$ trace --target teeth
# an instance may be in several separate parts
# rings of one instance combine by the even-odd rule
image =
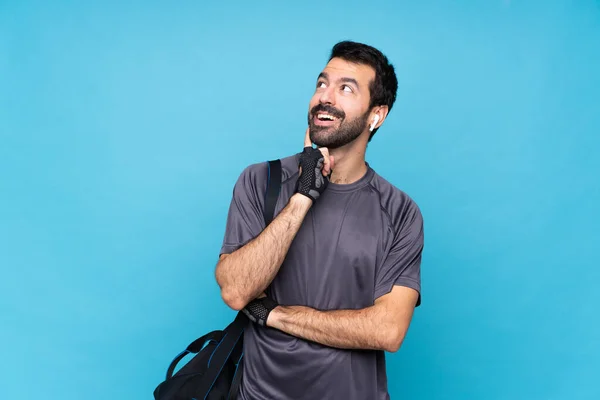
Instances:
[[[325,119],[334,120],[334,117],[330,115],[326,114],[319,114],[318,113],[317,118],[321,119]]]

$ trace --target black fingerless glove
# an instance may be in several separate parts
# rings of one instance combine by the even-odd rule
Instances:
[[[315,202],[325,190],[329,182],[329,178],[322,175],[322,170],[324,163],[324,156],[318,149],[308,146],[300,154],[299,165],[301,168],[301,172],[297,182],[295,192],[302,194],[310,198]]]
[[[242,311],[252,322],[257,323],[262,326],[266,326],[267,319],[269,314],[278,304],[270,298],[266,297],[262,297],[251,301]]]

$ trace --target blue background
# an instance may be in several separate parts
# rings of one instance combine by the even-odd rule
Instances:
[[[222,302],[213,276],[233,184],[244,166],[301,150],[309,98],[332,45],[342,39],[360,40],[382,49],[396,66],[399,82],[398,103],[368,148],[367,159],[378,172],[418,201],[426,222],[426,246],[422,268],[423,298],[400,353],[388,355],[390,393],[393,399],[600,399],[599,235],[600,171],[600,5],[599,1],[380,1],[372,3],[342,0],[329,2],[99,2],[0,1],[0,399],[149,399],[172,357],[203,332],[223,327],[235,315]]]

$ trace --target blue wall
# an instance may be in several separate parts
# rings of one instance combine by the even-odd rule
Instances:
[[[400,83],[397,105],[368,149],[368,159],[377,171],[411,195],[420,205],[426,221],[426,247],[423,264],[423,305],[417,311],[402,350],[388,358],[392,399],[600,399],[599,243],[600,163],[600,6],[597,1],[375,2],[342,1],[332,2],[266,2],[212,3],[99,2],[95,3],[0,1],[0,377],[0,399],[148,399],[172,357],[200,333],[224,326],[234,315],[220,300],[213,274],[233,183],[247,164],[300,151],[304,134],[309,97],[332,44],[343,38],[363,41],[381,48],[395,62]]]

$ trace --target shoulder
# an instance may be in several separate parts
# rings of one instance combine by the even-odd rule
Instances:
[[[265,191],[269,175],[269,170],[268,159],[250,164],[243,168],[238,177],[233,191],[258,192]],[[280,158],[282,170],[282,180],[284,182],[294,176],[298,173],[298,153]]]
[[[378,194],[381,208],[389,220],[391,228],[397,233],[407,228],[412,229],[422,229],[423,221],[423,217],[419,205],[411,196],[383,177],[375,172],[371,180],[370,185]]]

